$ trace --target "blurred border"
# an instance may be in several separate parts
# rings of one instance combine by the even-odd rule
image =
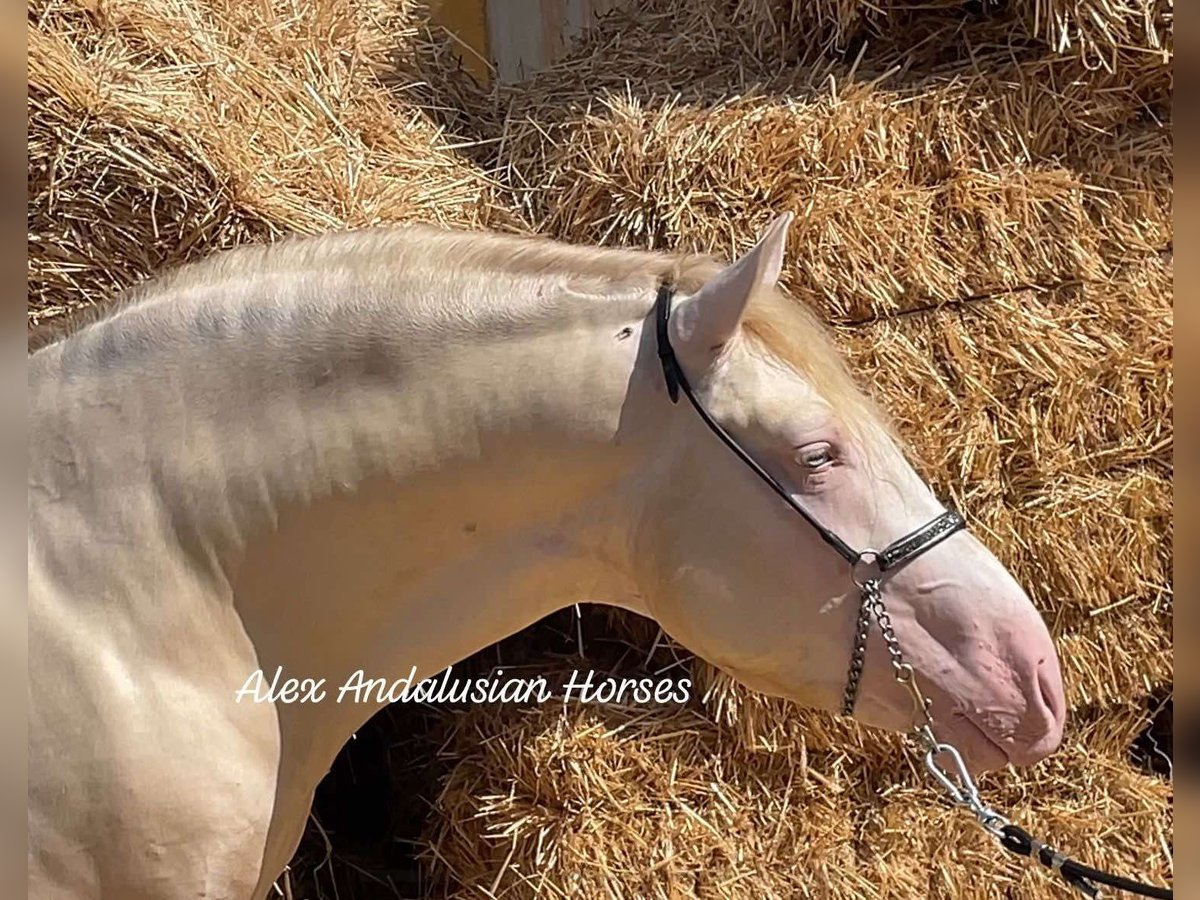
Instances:
[[[24,238],[27,174],[25,114],[27,45],[25,8],[12,0],[4,0],[0,10],[0,98],[4,120],[11,124],[0,132],[0,168],[4,214],[0,219],[0,265],[11,292],[3,305],[0,335],[4,370],[0,379],[0,538],[0,897],[26,897],[27,837],[26,814],[27,681],[26,578],[25,558],[26,512],[25,478],[26,464],[25,302],[16,303],[16,297],[26,298],[26,242]]]
[[[1200,78],[1200,18],[1193,3],[1175,4],[1175,202],[1175,244],[1184,244],[1184,255],[1175,262],[1176,366],[1175,410],[1177,443],[1175,453],[1175,500],[1176,548],[1197,547],[1197,496],[1200,492],[1200,475],[1196,467],[1200,437],[1196,413],[1199,404],[1196,353],[1200,351],[1200,311],[1192,300],[1200,286],[1200,259],[1190,250],[1200,229],[1200,120],[1192,106]],[[1190,599],[1199,578],[1194,553],[1186,551],[1182,564],[1175,564],[1175,580],[1176,709],[1183,712],[1174,729],[1175,745],[1184,752],[1175,754],[1175,886],[1179,897],[1197,896],[1195,885],[1200,884],[1200,859],[1178,849],[1195,846],[1194,839],[1200,836],[1200,812],[1196,803],[1200,780],[1194,767],[1200,740],[1200,704],[1196,695],[1200,679],[1200,655],[1196,651],[1200,630],[1197,620],[1200,614]]]

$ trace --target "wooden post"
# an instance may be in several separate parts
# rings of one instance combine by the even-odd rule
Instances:
[[[436,0],[431,5],[432,20],[452,33],[460,44],[458,54],[465,69],[483,84],[494,76],[504,83],[513,83],[528,77],[549,65],[564,54],[573,38],[582,33],[597,16],[614,8],[628,0]]]

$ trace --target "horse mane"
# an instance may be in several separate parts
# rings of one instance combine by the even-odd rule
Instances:
[[[405,225],[338,232],[315,236],[290,236],[273,243],[254,244],[218,252],[202,260],[186,264],[126,290],[111,304],[89,308],[30,334],[30,351],[65,339],[141,305],[250,272],[326,267],[358,267],[364,270],[410,270],[443,272],[465,277],[487,273],[539,279],[557,276],[573,277],[600,297],[610,287],[652,290],[666,280],[683,293],[693,293],[718,272],[724,263],[708,255],[574,245],[538,236],[448,230],[424,225]],[[743,321],[744,333],[763,350],[803,375],[848,420],[887,426],[879,411],[856,385],[826,325],[805,305],[776,290],[755,295]]]
[[[365,270],[449,271],[464,276],[488,272],[535,278],[562,275],[624,284],[670,280],[682,289],[697,289],[720,265],[707,257],[566,244],[545,237],[450,230],[412,223],[314,235],[288,235],[276,241],[225,249],[158,274],[117,294],[110,302],[81,308],[32,330],[28,338],[31,351],[62,341],[134,308],[176,294],[231,279],[245,273],[321,267],[358,266]]]

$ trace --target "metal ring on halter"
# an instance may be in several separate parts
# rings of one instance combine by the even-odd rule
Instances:
[[[860,551],[851,566],[851,579],[854,584],[861,589],[872,583],[877,583],[881,580],[883,573],[880,552],[869,548]],[[868,566],[874,571],[864,575],[862,567]]]

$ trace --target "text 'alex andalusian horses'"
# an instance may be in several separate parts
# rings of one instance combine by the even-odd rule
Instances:
[[[236,702],[235,694],[254,670],[283,671],[339,684],[358,669],[382,677],[434,673],[555,610],[583,600],[614,604],[651,616],[684,645],[753,688],[836,712],[849,704],[860,721],[906,731],[914,711],[877,628],[861,643],[860,595],[842,551],[885,548],[860,560],[935,711],[938,737],[956,744],[975,770],[1039,760],[1059,743],[1065,708],[1057,660],[1046,626],[1004,567],[930,494],[811,316],[777,292],[788,216],[736,263],[569,246],[543,241],[415,228],[333,235],[229,252],[138,289],[113,313],[30,357],[30,861],[33,898],[262,898],[296,847],[316,787],[342,744],[377,708],[368,704]],[[856,643],[862,660],[851,698],[846,673]],[[714,427],[755,463],[752,468],[709,433]],[[681,384],[695,405],[671,403]]]

